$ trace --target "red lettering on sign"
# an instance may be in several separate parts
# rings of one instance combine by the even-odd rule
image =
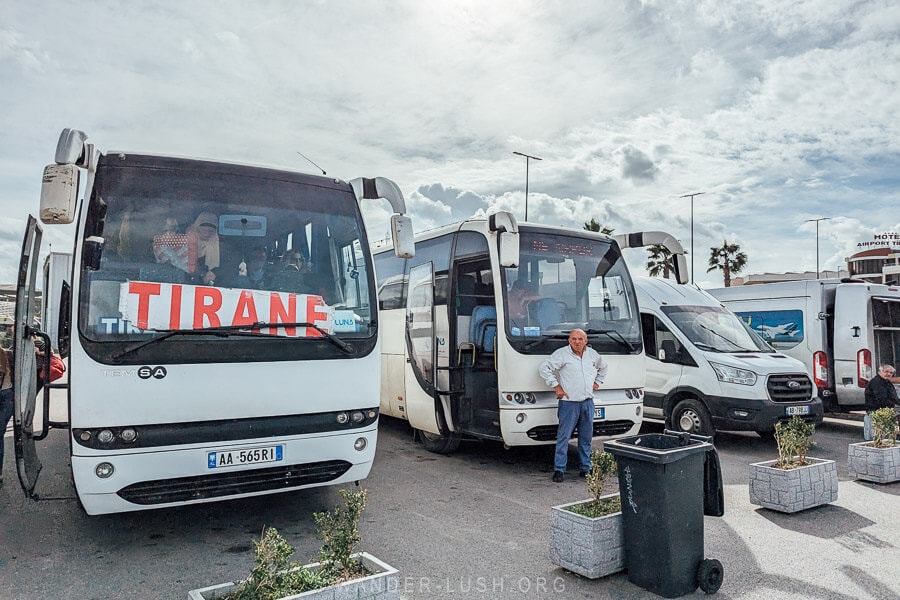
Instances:
[[[297,315],[296,296],[293,294],[287,294],[288,306],[286,309],[279,293],[273,292],[271,295],[270,304],[269,321],[272,323],[291,323],[297,321]],[[296,327],[287,327],[285,330],[286,335],[291,336],[296,336]],[[274,327],[269,329],[270,335],[277,335],[278,328]]]
[[[324,308],[324,300],[319,296],[311,295],[307,297],[307,308],[306,312],[307,316],[307,322],[314,323],[317,321],[326,321],[326,324],[324,328],[328,328],[327,320],[328,316],[326,312],[317,311],[316,308]],[[306,336],[311,337],[322,337],[322,334],[318,331],[311,328],[306,328]]]
[[[182,285],[173,284],[171,290],[171,304],[169,328],[172,329],[180,329],[182,290]]]
[[[138,297],[137,321],[136,326],[142,330],[148,328],[149,305],[151,295],[160,295],[161,287],[159,283],[137,282],[129,282],[128,294],[136,294]]]
[[[220,290],[216,288],[198,286],[195,288],[194,303],[194,316],[193,329],[204,329],[203,318],[205,316],[209,323],[209,327],[219,327],[221,324],[217,311],[221,308],[222,302],[222,295]]]
[[[242,290],[239,296],[232,321],[232,325],[250,325],[259,321],[252,292],[248,290]]]

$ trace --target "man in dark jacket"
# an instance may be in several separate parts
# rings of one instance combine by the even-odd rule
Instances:
[[[900,405],[900,400],[894,386],[894,381],[895,370],[893,366],[888,364],[882,364],[878,370],[878,375],[871,380],[867,385],[865,391],[865,406],[867,411],[873,411],[885,407],[893,408]]]

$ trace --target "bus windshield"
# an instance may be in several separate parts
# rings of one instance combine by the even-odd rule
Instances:
[[[375,313],[369,302],[374,294],[370,259],[359,207],[349,185],[325,178],[246,166],[150,156],[116,154],[101,157],[90,198],[81,239],[81,298],[78,315],[78,330],[82,345],[96,361],[111,364],[262,361],[342,358],[365,355],[375,347]]]
[[[566,344],[568,333],[575,328],[585,329],[592,347],[602,353],[625,354],[640,353],[642,346],[639,314],[633,284],[623,257],[614,241],[590,235],[578,236],[524,227],[520,231],[520,260],[518,268],[503,268],[506,333],[513,347],[521,353],[544,354]]]
[[[715,352],[770,352],[774,351],[737,316],[721,307],[705,306],[663,306],[662,310],[692,343],[700,349]]]

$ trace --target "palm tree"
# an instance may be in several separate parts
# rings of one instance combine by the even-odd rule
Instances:
[[[652,244],[648,249],[648,261],[646,267],[650,276],[668,278],[674,270],[674,259],[670,250],[665,246],[661,244]]]
[[[584,223],[584,229],[588,231],[599,232],[606,235],[610,235],[615,229],[601,225],[596,219],[592,217],[590,221]]]
[[[725,287],[730,287],[732,275],[739,273],[746,265],[748,261],[748,257],[744,252],[740,251],[740,245],[736,244],[730,244],[724,239],[722,247],[711,247],[708,272],[720,269],[723,273]]]

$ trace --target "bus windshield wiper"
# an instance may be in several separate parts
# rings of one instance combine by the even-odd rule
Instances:
[[[553,339],[568,339],[569,335],[568,333],[554,333],[550,334],[542,334],[537,338],[527,342],[523,346],[522,350],[528,350],[548,340]]]
[[[113,357],[120,358],[144,347],[178,335],[213,335],[225,337],[233,335],[272,338],[281,336],[273,336],[252,330],[260,329],[268,327],[273,328],[284,328],[307,327],[315,330],[345,353],[355,354],[356,350],[344,341],[314,323],[304,322],[280,323],[256,322],[251,324],[213,327],[198,329],[158,329],[150,330],[160,334],[148,339],[142,340],[126,348]]]
[[[635,348],[621,333],[615,330],[593,329],[588,329],[584,332],[589,335],[594,334],[605,335],[617,342],[619,342],[627,348],[629,352],[634,352]]]

